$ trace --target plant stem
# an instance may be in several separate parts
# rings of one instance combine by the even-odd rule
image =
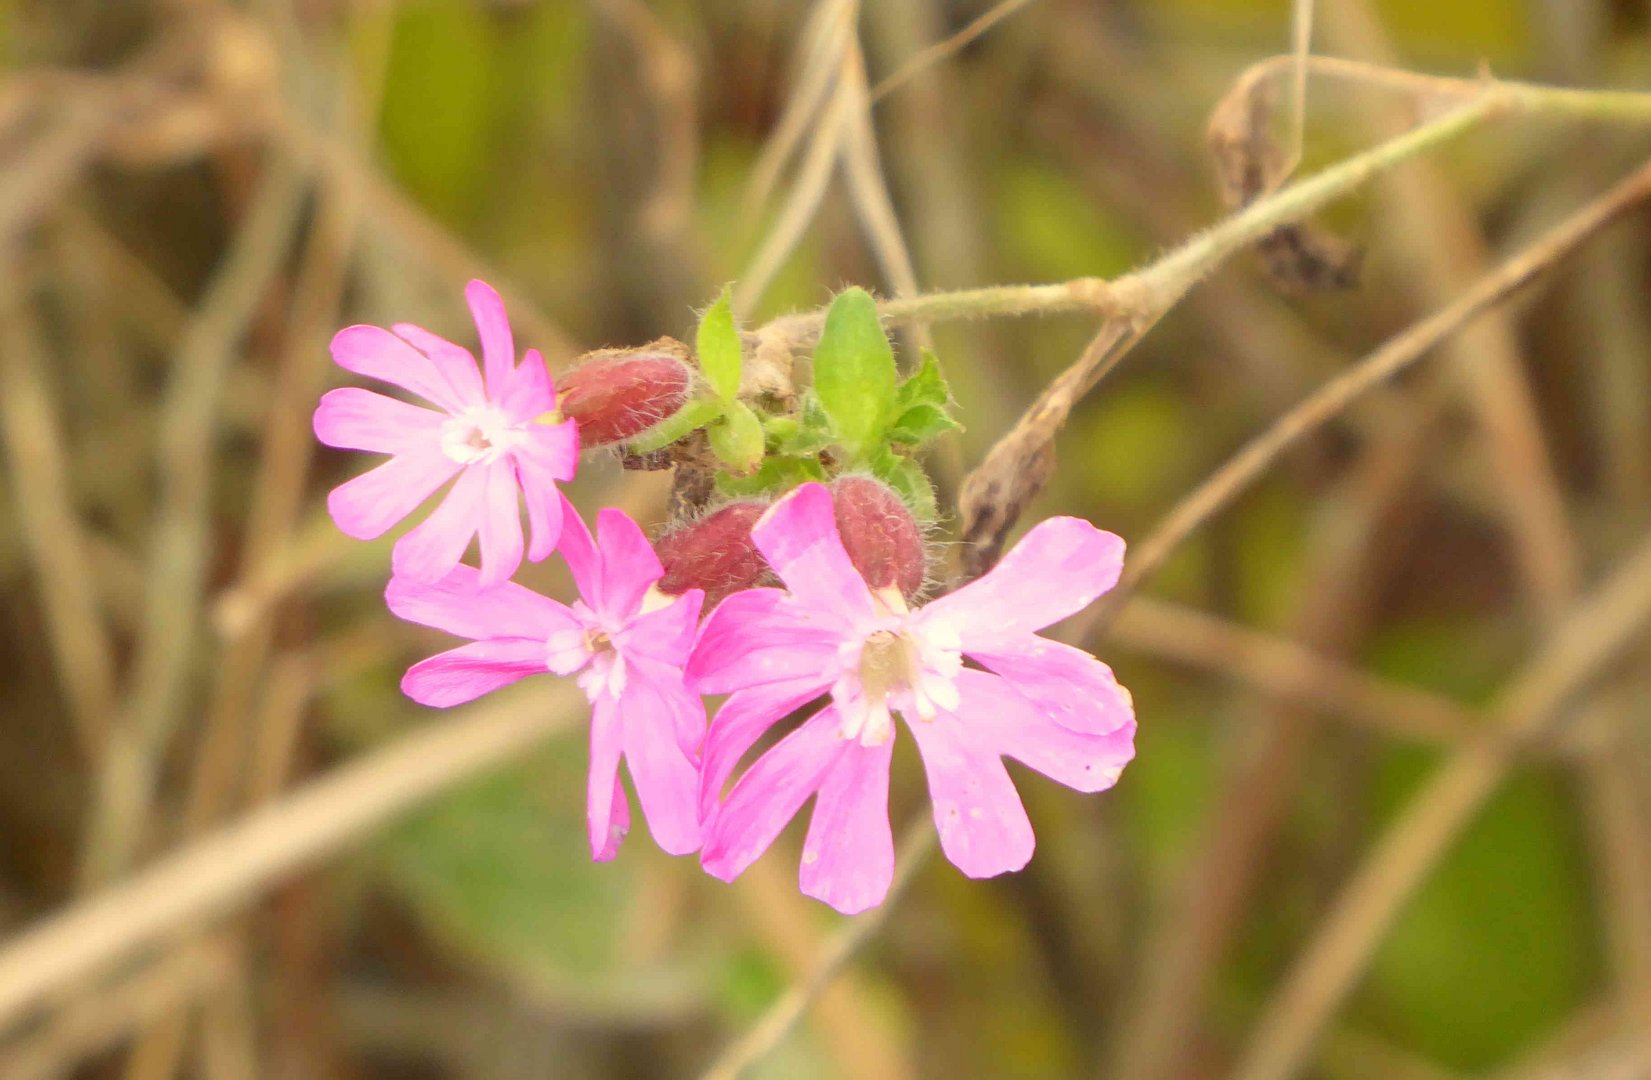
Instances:
[[[1379,173],[1473,129],[1508,108],[1505,98],[1489,92],[1481,98],[1365,152],[1282,189],[1277,194],[1257,202],[1192,239],[1152,265],[1113,283],[1116,290],[1133,281],[1145,294],[1149,310],[1160,311],[1168,307],[1233,252],[1355,190]]]
[[[1263,199],[1192,239],[1147,268],[1112,281],[1091,277],[1044,285],[1009,285],[936,292],[880,302],[879,311],[892,320],[940,321],[999,316],[1042,315],[1079,312],[1138,319],[1163,311],[1226,257],[1282,225],[1290,223],[1355,190],[1374,175],[1468,131],[1509,106],[1503,95],[1487,93],[1482,98]],[[811,345],[823,325],[825,309],[779,317],[758,331],[761,335],[782,337],[794,345]]]
[[[1567,118],[1651,124],[1651,94],[1626,91],[1581,90],[1524,83],[1440,78],[1392,71],[1378,66],[1313,57],[1314,72],[1380,83],[1393,83],[1409,90],[1459,97],[1464,103],[1450,112],[1256,202],[1186,242],[1150,266],[1112,281],[1092,276],[1043,285],[1008,285],[935,292],[881,302],[878,309],[890,320],[942,321],[1003,316],[1043,315],[1082,312],[1136,318],[1163,311],[1234,252],[1356,190],[1378,174],[1479,127],[1488,120],[1511,114],[1548,115]],[[778,317],[758,332],[804,346],[812,343],[823,324],[824,309]],[[1257,78],[1271,73],[1267,67],[1291,59],[1283,56],[1256,66]]]

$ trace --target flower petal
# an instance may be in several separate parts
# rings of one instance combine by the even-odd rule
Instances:
[[[703,706],[698,696],[689,694],[679,679],[655,681],[658,674],[633,665],[618,707],[623,712],[622,735],[624,754],[648,827],[657,844],[670,855],[683,855],[699,849],[701,836],[698,800],[699,773],[695,763],[685,751],[676,735],[680,717],[686,712],[698,711],[703,725]]]
[[[697,763],[707,734],[706,710],[702,697],[691,690],[683,680],[680,664],[667,664],[641,657],[627,657],[627,669],[654,686],[669,691],[661,694],[669,716],[671,729],[683,754]],[[696,782],[699,768],[696,763]]]
[[[395,385],[414,393],[451,412],[459,412],[469,403],[461,399],[435,361],[386,329],[368,325],[353,325],[340,330],[332,339],[331,352],[335,362],[346,370]]]
[[[558,548],[585,603],[594,610],[604,610],[602,603],[602,574],[601,559],[589,530],[575,508],[565,495],[558,494],[563,507],[561,533]]]
[[[515,467],[532,531],[532,541],[528,551],[529,560],[540,561],[556,549],[561,534],[563,514],[562,498],[556,483],[571,479],[576,472],[579,450],[576,424],[570,420],[556,425],[530,425],[526,430],[528,441],[512,450],[510,455]]]
[[[961,718],[943,714],[933,720],[908,724],[917,742],[927,777],[936,825],[946,857],[969,877],[984,878],[1024,868],[1034,849],[1034,836],[1025,810],[995,747]]]
[[[445,414],[405,402],[358,387],[345,387],[332,390],[323,395],[313,417],[313,429],[319,441],[331,447],[391,454],[401,454],[439,446],[442,424],[447,418]]]
[[[1081,610],[1115,585],[1120,575],[1125,544],[1120,538],[1076,517],[1055,517],[1037,524],[988,574],[925,606],[918,617],[924,622],[939,620],[952,624],[968,652],[975,645],[1034,632]]]
[[[799,880],[802,893],[823,901],[845,915],[857,914],[883,902],[892,881],[895,858],[888,806],[890,765],[894,741],[891,737],[873,748],[851,742],[834,764],[820,786],[803,851]]]
[[[600,850],[593,849],[593,861],[602,862],[610,861],[616,857],[620,846],[630,829],[631,819],[629,803],[623,784],[616,773],[612,787],[611,806],[607,822],[607,840]]]
[[[564,482],[572,479],[576,475],[580,450],[576,421],[566,420],[556,424],[531,424],[522,430],[529,437],[527,441],[513,448],[511,454],[519,462],[532,463],[536,472],[554,481]]]
[[[466,299],[477,327],[482,347],[486,388],[489,398],[497,403],[507,389],[509,378],[515,369],[515,354],[512,332],[501,296],[491,286],[475,278],[467,283],[465,290]]]
[[[686,670],[690,679],[702,693],[724,693],[760,685],[812,676],[819,687],[829,686],[837,677],[837,650],[845,632],[828,621],[809,620],[806,613],[780,589],[763,588],[742,591],[725,598],[702,625]]]
[[[546,672],[543,641],[511,638],[495,638],[470,643],[426,659],[410,668],[401,680],[401,688],[407,696],[424,705],[444,708],[468,702],[526,677]]]
[[[354,538],[368,540],[377,538],[413,511],[458,471],[460,466],[437,450],[400,455],[333,489],[327,499],[329,513],[341,531]]]
[[[997,674],[1057,722],[1077,732],[1102,735],[1134,724],[1133,702],[1128,691],[1118,683],[1110,668],[1087,652],[1059,642],[1032,635],[996,642],[987,650],[969,650],[969,655]]]
[[[521,489],[528,516],[531,536],[527,554],[531,561],[541,561],[554,551],[561,536],[563,506],[560,494],[552,481],[540,475],[531,467],[518,460],[515,464],[517,482]]]
[[[839,756],[851,745],[839,733],[840,723],[834,708],[827,707],[785,737],[752,765],[708,822],[701,863],[708,872],[723,881],[732,881],[771,845],[776,837],[818,787]]]
[[[875,610],[869,589],[846,552],[837,528],[830,491],[818,483],[805,483],[779,500],[760,517],[750,532],[754,543],[806,610],[833,616],[850,627],[860,628],[875,617]]]
[[[742,758],[771,727],[800,707],[820,696],[824,689],[815,679],[770,684],[740,691],[729,696],[719,708],[706,733],[701,761],[700,800],[702,815],[708,818],[721,798],[728,779]]]
[[[435,366],[454,400],[466,407],[484,404],[487,400],[478,365],[474,356],[470,351],[421,327],[406,323],[392,324],[391,331],[428,357]]]
[[[390,611],[404,620],[475,640],[502,637],[534,639],[544,642],[554,634],[565,631],[583,632],[583,626],[567,607],[512,581],[487,589],[481,588],[477,570],[462,564],[439,581],[427,583],[399,577],[391,578],[384,595]]]
[[[622,510],[607,506],[597,513],[597,530],[602,579],[602,604],[607,613],[619,619],[636,612],[648,587],[663,576],[663,567],[639,525]]]
[[[1134,719],[1103,732],[1079,731],[1060,723],[1046,710],[1023,697],[1007,680],[984,672],[965,670],[958,677],[963,704],[958,711],[958,720],[969,727],[975,739],[1066,786],[1091,794],[1114,786],[1124,766],[1133,758]]]
[[[515,469],[508,460],[496,460],[483,467],[486,486],[486,492],[478,523],[481,572],[480,583],[484,588],[507,581],[520,566],[523,553],[523,535]]]
[[[697,589],[691,589],[674,598],[666,606],[633,618],[616,639],[616,644],[628,658],[643,657],[676,668],[680,676],[693,646],[704,592]]]
[[[522,360],[507,377],[502,391],[496,395],[495,402],[513,422],[531,421],[556,408],[554,383],[542,356],[537,350],[531,349],[524,353]]]
[[[590,739],[590,762],[587,783],[587,814],[588,836],[594,861],[609,861],[615,856],[629,826],[629,807],[618,778],[618,768],[622,750],[622,723],[617,703],[613,698],[603,695],[593,700]]]
[[[486,474],[482,468],[466,467],[437,509],[424,522],[397,540],[392,552],[392,570],[395,575],[427,582],[439,581],[457,566],[481,520],[486,492]]]

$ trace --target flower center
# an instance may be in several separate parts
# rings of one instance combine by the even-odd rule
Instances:
[[[932,721],[942,711],[955,710],[959,700],[954,678],[961,665],[961,652],[945,633],[924,633],[909,626],[874,631],[859,643],[859,658],[832,691],[843,718],[842,736],[872,747],[886,741],[892,733],[892,710],[906,714],[908,721]]]
[[[576,681],[591,700],[604,695],[616,697],[625,689],[628,668],[613,639],[621,627],[605,623],[581,601],[575,601],[571,608],[579,624],[553,633],[546,642],[546,665],[549,670],[560,675],[577,675]]]
[[[864,695],[869,698],[885,699],[893,692],[909,690],[917,678],[919,667],[913,644],[905,635],[888,630],[880,630],[870,635],[863,644],[859,666],[859,675]]]
[[[525,437],[520,425],[513,424],[502,410],[492,404],[469,407],[443,423],[440,439],[441,449],[451,459],[462,464],[490,463],[520,443]]]

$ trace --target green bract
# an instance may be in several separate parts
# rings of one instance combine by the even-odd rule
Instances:
[[[864,289],[852,288],[838,295],[829,308],[813,362],[813,387],[832,424],[837,440],[852,460],[864,460],[874,451],[894,406],[896,371],[893,351],[883,331],[874,300]]]
[[[720,460],[737,473],[753,472],[763,460],[765,439],[762,425],[755,413],[741,401],[730,401],[723,417],[708,428],[708,438],[711,448]]]
[[[950,392],[939,369],[938,360],[930,350],[925,349],[919,369],[898,387],[894,398],[893,421],[887,431],[888,441],[911,446],[921,445],[946,432],[959,429],[960,425],[949,415]]]
[[[742,351],[739,333],[732,314],[730,291],[726,288],[701,319],[696,336],[696,351],[700,367],[707,381],[718,397],[730,402],[736,397],[741,383],[742,363]]]
[[[918,367],[904,382],[898,379],[893,349],[883,329],[874,298],[863,289],[851,288],[836,297],[828,310],[812,360],[813,386],[799,389],[790,412],[769,412],[772,401],[741,401],[742,348],[727,289],[704,313],[696,335],[697,359],[709,392],[690,401],[679,413],[628,443],[632,453],[646,453],[664,448],[703,427],[711,451],[728,470],[717,474],[717,488],[726,495],[776,494],[810,480],[825,480],[845,469],[868,470],[896,490],[917,518],[931,522],[937,515],[935,495],[925,471],[909,452],[960,426],[950,415],[951,396],[935,355],[925,349]]]

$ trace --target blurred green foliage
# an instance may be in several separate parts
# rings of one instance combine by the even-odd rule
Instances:
[[[681,231],[661,242],[643,221],[658,141],[632,131],[657,111],[636,44],[593,4],[545,0],[407,0],[387,5],[300,4],[318,56],[351,56],[351,75],[378,105],[371,152],[415,204],[534,300],[572,339],[594,348],[691,334],[699,313],[743,270],[780,213],[747,202],[752,168],[785,103],[806,6],[790,0],[645,4],[695,61],[696,157]],[[1019,771],[1040,849],[1024,876],[970,883],[938,859],[925,869],[847,985],[858,1008],[804,1028],[763,1066],[764,1077],[846,1079],[855,1052],[901,1047],[920,1076],[1089,1076],[1128,1023],[1155,935],[1173,935],[1186,874],[1205,854],[1220,791],[1284,708],[1232,680],[1102,644],[1140,713],[1138,756],[1115,791],[1091,799]],[[921,282],[972,285],[1122,274],[1180,238],[1163,221],[1206,222],[1216,205],[1200,124],[1233,75],[1287,41],[1285,0],[1147,0],[1109,5],[1042,0],[942,65],[939,82],[900,89],[878,106],[880,147]],[[560,1011],[607,1016],[621,1075],[682,1075],[759,1014],[797,977],[788,932],[815,952],[838,920],[806,901],[768,911],[751,881],[725,886],[651,849],[641,817],[615,863],[592,865],[584,832],[583,735],[441,798],[373,844],[370,870],[420,928],[408,948]],[[1400,916],[1339,1024],[1448,1069],[1479,1071],[1511,1062],[1608,990],[1599,883],[1572,773],[1533,763],[1491,802]],[[1250,258],[1223,273],[1236,298],[1219,312],[1181,307],[1075,414],[1058,443],[1059,471],[1032,513],[1076,513],[1136,541],[1194,484],[1329,371],[1327,356],[1358,356],[1415,317],[1387,234],[1405,228],[1355,199],[1330,217],[1371,247],[1370,279],[1359,293],[1281,299]],[[1389,680],[1485,706],[1536,643],[1502,539],[1453,443],[1375,533],[1370,609],[1356,616],[1348,659]],[[1195,1076],[1217,1076],[1352,870],[1442,757],[1318,717],[1273,844],[1201,1019]],[[1315,587],[1308,570],[1342,525],[1339,481],[1380,420],[1338,428],[1283,463],[1165,564],[1150,589],[1252,627],[1292,635]],[[955,540],[945,498],[1036,391],[1075,357],[1093,327],[1070,317],[941,327],[935,345],[946,379],[925,402],[955,394],[961,434],[924,412],[941,499],[936,545]],[[353,546],[317,575],[315,637],[353,631],[370,645],[326,677],[324,753],[354,748],[428,718],[396,697],[396,678],[432,641],[394,626],[378,595],[386,547]],[[1375,5],[1407,61],[1444,73],[1552,74],[1547,35],[1525,0],[1383,0]],[[852,209],[835,189],[746,322],[822,304],[851,285],[890,292]],[[1529,149],[1516,131],[1456,149],[1450,175],[1475,199],[1494,248],[1524,234],[1554,169],[1512,168]],[[896,375],[867,338],[850,350],[879,366],[824,365],[820,399],[842,442],[864,457],[897,418],[877,411]],[[429,280],[452,268],[410,267],[391,247],[361,272],[363,303],[435,294]],[[899,21],[862,4],[876,81],[924,40],[899,40]],[[1259,387],[1249,359],[1274,347],[1262,316],[1292,320],[1325,355],[1279,355]],[[21,607],[7,671],[43,670],[37,613]],[[1533,341],[1531,368],[1580,373],[1593,345]],[[985,2],[915,3],[925,34],[958,30]],[[1338,113],[1316,120],[1309,159],[1359,145],[1360,133]],[[896,819],[924,812],[922,778],[904,745],[896,766]],[[1606,19],[1625,64],[1648,54],[1644,14]],[[800,433],[742,419],[725,456]],[[1543,401],[1563,440],[1589,446],[1588,418]],[[51,872],[17,891],[35,904],[69,876],[46,859]],[[1579,467],[1570,478],[1578,503],[1596,498],[1597,477]],[[382,20],[390,43],[381,87],[370,67]],[[796,827],[767,858],[794,873]],[[953,180],[958,218],[925,219]],[[243,414],[260,404],[261,382],[237,387]],[[448,312],[399,311],[397,317],[436,326]],[[0,43],[8,43],[15,5],[0,0]],[[586,466],[600,485],[619,472],[606,459]],[[1094,51],[1075,63],[1054,45]],[[638,1027],[660,1038],[636,1050]],[[215,201],[200,230],[221,224]]]
[[[548,302],[575,327],[590,327],[575,269],[554,259],[599,260],[593,212],[601,180],[589,160],[603,112],[593,100],[626,73],[591,61],[595,29],[581,5],[527,4],[504,13],[480,4],[419,0],[398,6],[383,98],[382,143],[393,173],[420,201],[466,234],[498,239],[533,279],[572,283],[573,293]],[[1461,842],[1391,934],[1349,1020],[1454,1068],[1484,1068],[1527,1046],[1582,1002],[1599,973],[1597,930],[1588,912],[1589,879],[1574,815],[1546,772],[1512,784]],[[636,885],[636,839],[615,866],[590,866],[580,830],[579,761],[564,752],[456,793],[385,840],[382,865],[446,941],[512,979],[620,993],[628,978],[621,928]],[[1187,861],[1196,855],[1227,745],[1243,735],[1221,731],[1232,704],[1120,658],[1116,664],[1141,708],[1140,756],[1103,810],[1152,910],[1160,918]],[[1060,506],[1128,533],[1139,530],[1228,448],[1207,444],[1183,374],[1165,374],[1148,351],[1076,417],[1061,446]],[[1050,280],[1127,271],[1161,244],[1058,160],[1027,150],[969,162],[986,203],[990,257],[984,280]],[[1009,930],[1011,885],[943,889],[956,919],[945,966],[979,1064],[995,1075],[1064,1075],[1078,1061],[1025,957],[1033,942]],[[1303,600],[1300,572],[1318,512],[1293,478],[1277,478],[1245,497],[1221,530],[1219,549],[1202,536],[1161,575],[1172,594],[1196,596],[1216,566],[1230,576],[1233,609],[1243,620],[1278,627]],[[712,114],[705,132],[694,211],[696,236],[707,238],[701,304],[742,267],[773,219],[749,216],[742,202],[759,134]],[[1530,32],[1512,0],[1471,0],[1445,5],[1388,0],[1379,7],[1403,47],[1466,71],[1482,59],[1516,66],[1531,48]],[[1167,0],[1143,7],[1163,48],[1218,49],[1231,71],[1282,42],[1282,5],[1242,0]],[[1470,686],[1452,675],[1477,612],[1436,615],[1426,638],[1388,632],[1378,664],[1384,675],[1482,698],[1509,658],[1491,649]],[[1064,364],[1082,339],[1082,327],[1033,328],[986,388],[975,366],[993,361],[985,344],[946,361],[964,399],[1007,393],[1018,399]],[[793,255],[763,301],[761,314],[817,303],[844,280],[842,244],[850,224],[828,199],[824,221]],[[1231,987],[1254,1006],[1312,916],[1285,872],[1265,893],[1295,898],[1259,921],[1261,948],[1244,948]],[[1367,746],[1369,783],[1361,833],[1371,837],[1438,762],[1436,754]],[[713,983],[733,1019],[750,1018],[786,981],[759,945],[724,950]],[[757,92],[715,52],[702,73],[704,98],[713,103]],[[807,1038],[770,1064],[767,1076],[825,1075]],[[1048,835],[1083,827],[1076,806],[1039,798],[1056,816],[1037,824]],[[842,395],[865,390],[862,378],[821,389],[827,409],[870,415]],[[657,332],[685,333],[690,311],[650,312]],[[960,63],[965,77],[989,77],[992,43]],[[998,433],[963,413],[974,454]],[[912,907],[932,918],[936,902],[919,895]],[[690,12],[665,4],[666,18],[692,20]],[[952,871],[927,872],[920,894]]]

